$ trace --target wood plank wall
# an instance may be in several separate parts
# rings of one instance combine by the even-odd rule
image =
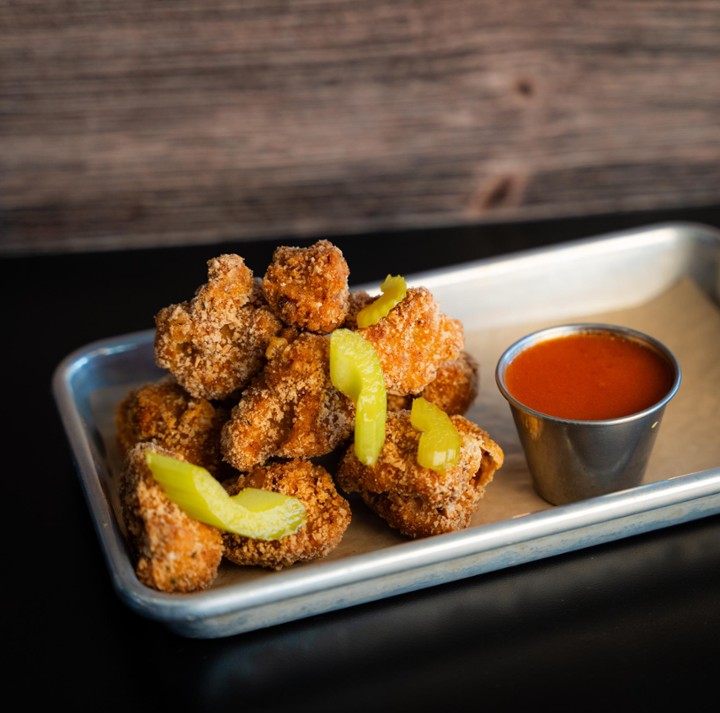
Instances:
[[[716,0],[610,0],[606,2],[499,0],[0,0],[0,252],[7,254],[99,250],[360,233],[719,203],[720,195],[720,3]]]

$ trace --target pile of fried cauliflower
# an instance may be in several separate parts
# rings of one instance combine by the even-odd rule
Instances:
[[[360,497],[354,507],[368,507],[390,526],[411,539],[465,529],[496,472],[503,464],[503,452],[484,430],[464,417],[478,393],[478,363],[464,350],[463,324],[441,312],[429,289],[409,286],[403,299],[378,321],[368,327],[358,328],[357,313],[377,297],[349,289],[349,268],[341,250],[325,239],[306,247],[277,247],[263,277],[256,277],[238,254],[224,254],[208,261],[208,279],[189,300],[162,308],[155,317],[154,361],[167,373],[161,380],[131,390],[118,405],[115,416],[117,439],[123,458],[119,492],[122,515],[138,580],[162,592],[191,592],[207,589],[216,579],[221,561],[276,570],[327,556],[339,544],[351,522],[350,494]],[[305,506],[307,520],[296,533],[270,541],[243,536],[194,520],[167,496],[147,465],[147,449],[206,468],[231,495],[249,486],[297,497]],[[355,403],[332,385],[329,366],[330,334],[338,327],[357,331],[373,346],[382,366],[387,396],[386,436],[378,459],[371,467],[360,462],[353,449]],[[410,422],[410,406],[421,395],[449,415],[461,438],[459,460],[442,474],[418,464],[416,456],[420,434]]]

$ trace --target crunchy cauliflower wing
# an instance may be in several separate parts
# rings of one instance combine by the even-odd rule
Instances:
[[[165,307],[156,314],[155,359],[159,367],[167,369],[192,396],[214,400],[236,397],[262,367],[266,348],[270,340],[282,327],[281,322],[263,302],[256,280],[242,258],[236,255],[225,254],[208,261],[208,282],[200,286],[191,300]]]
[[[449,415],[464,415],[473,403],[479,391],[479,366],[476,360],[467,351],[462,351],[458,357],[444,363],[439,366],[435,377],[418,395],[435,404]],[[388,395],[388,409],[393,410],[411,409],[413,396]]]
[[[349,269],[342,252],[328,240],[321,240],[306,248],[282,246],[277,248],[263,278],[263,290],[268,303],[276,315],[288,325],[325,335],[342,324],[346,317],[349,301],[349,289],[348,285]]]
[[[395,395],[417,395],[436,377],[438,369],[442,364],[458,357],[464,346],[464,332],[461,322],[442,313],[431,292],[424,287],[408,288],[406,296],[387,315],[371,326],[359,329],[355,320],[356,313],[368,301],[363,292],[354,293],[350,312],[346,324],[360,333],[373,345],[382,365],[388,394]]]
[[[221,534],[218,529],[193,519],[168,498],[162,487],[155,479],[145,459],[145,452],[150,449],[177,459],[182,456],[150,442],[137,444],[129,450],[119,485],[120,504],[137,577],[142,583],[159,591],[171,593],[180,592],[185,593],[207,589],[216,579],[224,548]]]
[[[329,473],[325,468],[308,460],[297,459],[285,461],[278,461],[254,468],[250,473],[242,475],[225,484],[231,496],[245,487],[255,487],[297,497],[306,507],[307,522],[300,530],[279,540],[269,541],[249,538],[231,533],[223,533],[225,557],[237,565],[256,566],[278,570],[299,562],[315,560],[326,556],[337,547],[351,521],[351,511],[348,501],[339,494]]]
[[[222,429],[221,445],[224,459],[239,471],[247,471],[273,457],[290,458],[308,458],[326,455],[352,436],[354,412],[354,403],[332,385],[329,369],[329,337],[303,332],[290,341],[282,339],[275,340],[268,351],[269,359],[264,369],[245,391]]]
[[[501,449],[486,432],[462,416],[454,415],[450,418],[460,433],[462,443],[459,462],[442,474],[418,465],[416,456],[420,433],[410,423],[410,410],[388,412],[385,444],[376,465],[366,467],[356,458],[352,446],[346,450],[336,475],[337,484],[347,493],[359,493],[363,501],[392,527],[409,537],[416,538],[458,530],[467,527],[483,496],[487,486],[503,463],[504,455]]]
[[[157,382],[146,384],[130,391],[117,406],[115,413],[115,422],[118,445],[123,456],[136,444],[142,442],[153,442],[181,455],[187,461],[205,468],[219,479],[227,477],[231,469],[222,459],[220,444],[220,431],[230,412],[204,399],[192,397],[171,376]]]

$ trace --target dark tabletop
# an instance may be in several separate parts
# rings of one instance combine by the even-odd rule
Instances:
[[[183,638],[126,608],[113,589],[51,392],[51,373],[64,356],[92,341],[152,327],[154,314],[162,306],[185,299],[206,277],[206,260],[223,252],[239,252],[256,272],[263,272],[276,245],[304,241],[259,241],[176,249],[19,257],[0,260],[3,313],[4,432],[3,507],[4,692],[8,700],[73,705],[75,710],[134,711],[200,710],[204,711],[517,710],[648,710],[661,704],[683,704],[682,710],[698,710],[701,700],[716,693],[720,647],[720,517],[716,516],[384,600],[223,639],[201,640]],[[720,209],[692,210],[397,234],[330,238],[345,252],[353,283],[382,279],[388,272],[404,274],[663,221],[687,220],[720,227]]]

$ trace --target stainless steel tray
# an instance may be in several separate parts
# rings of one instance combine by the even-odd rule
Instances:
[[[429,287],[446,312],[464,321],[467,349],[480,360],[481,392],[468,417],[486,429],[505,451],[507,461],[490,486],[472,525],[464,531],[408,542],[353,499],[353,520],[340,546],[326,559],[275,572],[223,564],[216,583],[206,592],[183,595],[163,594],[141,585],[135,576],[117,514],[116,484],[118,464],[112,424],[113,407],[130,387],[160,377],[152,357],[152,331],[131,334],[90,344],[68,355],[57,367],[53,379],[53,393],[77,464],[78,472],[115,589],[130,609],[185,636],[205,639],[228,636],[492,571],[695,519],[720,512],[720,443],[710,419],[720,413],[720,348],[720,233],[699,224],[662,224],[407,277],[409,283]],[[549,506],[533,491],[508,408],[494,384],[494,368],[501,351],[516,338],[538,326],[598,316],[651,332],[673,348],[683,367],[683,387],[665,415],[645,481],[640,487],[560,507]]]

